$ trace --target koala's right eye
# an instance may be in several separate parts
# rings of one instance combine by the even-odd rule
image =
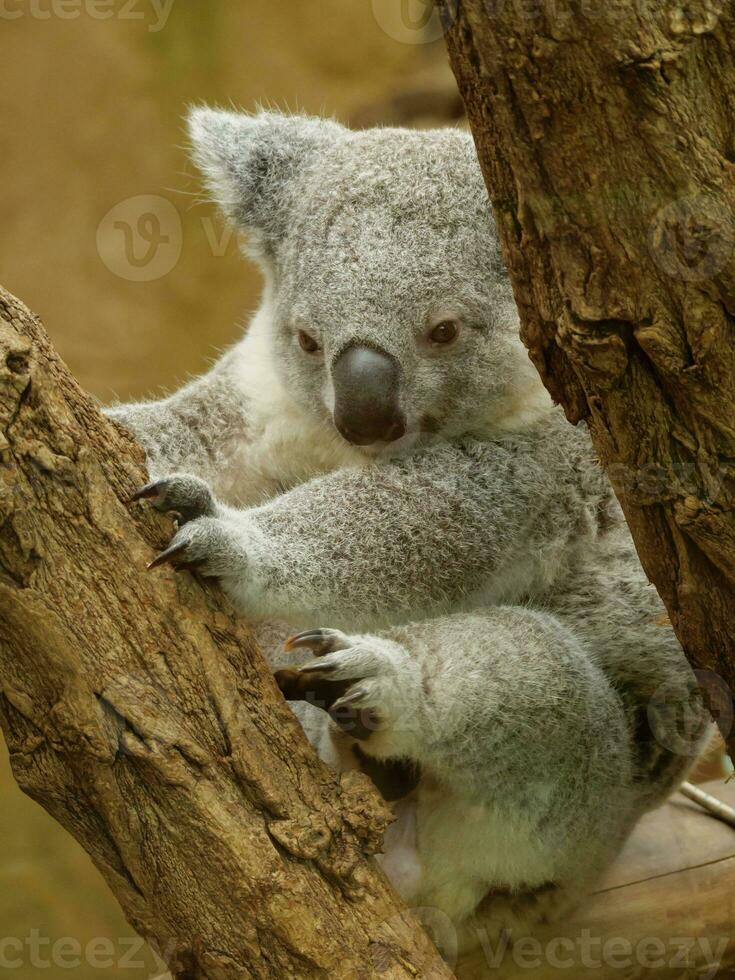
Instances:
[[[298,333],[298,339],[300,347],[306,352],[312,354],[320,351],[321,347],[314,337],[301,329]]]

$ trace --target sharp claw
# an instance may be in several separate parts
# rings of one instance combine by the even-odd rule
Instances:
[[[366,688],[358,688],[336,701],[333,707],[336,708],[340,706],[354,706],[365,700],[368,696],[368,692]]]
[[[151,570],[164,564],[169,562],[173,564],[174,560],[185,551],[188,545],[186,541],[178,544],[170,546],[162,552],[147,565],[147,569]]]
[[[301,674],[318,673],[327,674],[336,670],[337,666],[336,664],[324,664],[320,662],[308,664],[298,669]]]
[[[154,481],[147,484],[133,493],[127,503],[133,503],[142,499],[154,498],[159,496],[164,481]]]
[[[297,634],[287,639],[284,644],[284,650],[288,652],[305,647],[311,649],[315,656],[321,656],[331,651],[333,647],[334,639],[332,634],[322,629],[312,629]]]

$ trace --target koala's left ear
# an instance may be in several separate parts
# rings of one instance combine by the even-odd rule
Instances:
[[[216,200],[228,218],[250,232],[264,251],[271,252],[287,227],[289,203],[292,199],[294,179],[302,168],[311,165],[316,153],[329,147],[344,129],[336,123],[326,120],[267,112],[251,115],[202,107],[191,109],[188,119],[189,132],[193,148],[192,157],[203,173]]]

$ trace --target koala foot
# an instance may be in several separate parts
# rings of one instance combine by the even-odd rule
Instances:
[[[198,477],[186,474],[175,474],[150,483],[134,493],[129,501],[150,500],[156,510],[176,514],[178,529],[168,547],[147,565],[149,570],[167,563],[176,569],[196,570],[205,576],[215,577],[233,575],[244,570],[246,560],[236,529],[222,517],[223,511],[206,482]]]
[[[373,635],[347,635],[338,630],[322,628],[305,631],[287,640],[284,647],[288,651],[304,648],[311,650],[317,659],[299,668],[289,668],[276,672],[276,680],[287,698],[291,700],[307,700],[326,708],[334,722],[349,736],[362,742],[370,741],[369,751],[380,746],[380,755],[401,754],[393,750],[417,724],[415,690],[419,669],[405,648],[395,642]]]
[[[146,566],[150,570],[168,563],[176,569],[196,570],[205,577],[222,577],[242,575],[247,567],[247,556],[241,545],[237,530],[227,521],[217,517],[197,517],[181,526],[172,539],[168,547]]]
[[[155,509],[164,512],[173,512],[177,515],[179,527],[199,517],[216,515],[217,505],[215,498],[208,484],[198,477],[186,474],[174,474],[166,478],[151,482],[134,493],[130,499],[130,503],[145,499],[150,500]]]

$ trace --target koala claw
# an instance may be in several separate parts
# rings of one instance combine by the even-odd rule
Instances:
[[[169,563],[176,569],[188,567],[193,567],[194,563],[190,563],[184,564],[178,563],[178,559],[187,550],[188,542],[180,542],[171,545],[158,555],[150,562],[146,566],[147,570],[152,570],[164,564]]]
[[[244,574],[248,561],[244,543],[238,529],[222,518],[205,516],[193,520],[178,529],[166,549],[153,559],[147,567],[153,569],[168,563],[176,570],[195,570],[205,577],[222,578],[226,588],[229,579],[236,579]]]
[[[303,666],[299,669],[302,674],[316,673],[325,674],[331,673],[335,671],[337,666],[336,664],[329,664],[318,661],[317,662]]]
[[[179,527],[201,516],[214,516],[217,511],[216,501],[207,483],[197,477],[185,474],[175,474],[171,476],[151,482],[138,490],[127,501],[131,503],[146,499],[150,500],[156,509],[163,512],[174,512],[178,517]]]
[[[290,699],[306,699],[325,707],[334,723],[354,739],[364,742],[375,733],[395,725],[401,713],[400,699],[397,693],[406,655],[397,645],[373,636],[349,636],[334,629],[311,629],[290,638],[285,645],[287,650],[305,647],[310,649],[318,659],[299,668],[278,672],[277,681]]]
[[[337,650],[345,649],[351,645],[349,638],[338,630],[324,628],[308,630],[295,635],[285,641],[284,648],[287,652],[302,648],[309,648],[315,656],[322,656]]]
[[[369,691],[363,687],[350,689],[350,693],[344,696],[336,701],[334,707],[341,705],[345,705],[349,704],[355,706],[367,700],[369,696]]]
[[[131,504],[143,499],[154,498],[158,497],[160,484],[163,481],[154,481],[147,484],[133,493],[128,499],[126,503]]]

